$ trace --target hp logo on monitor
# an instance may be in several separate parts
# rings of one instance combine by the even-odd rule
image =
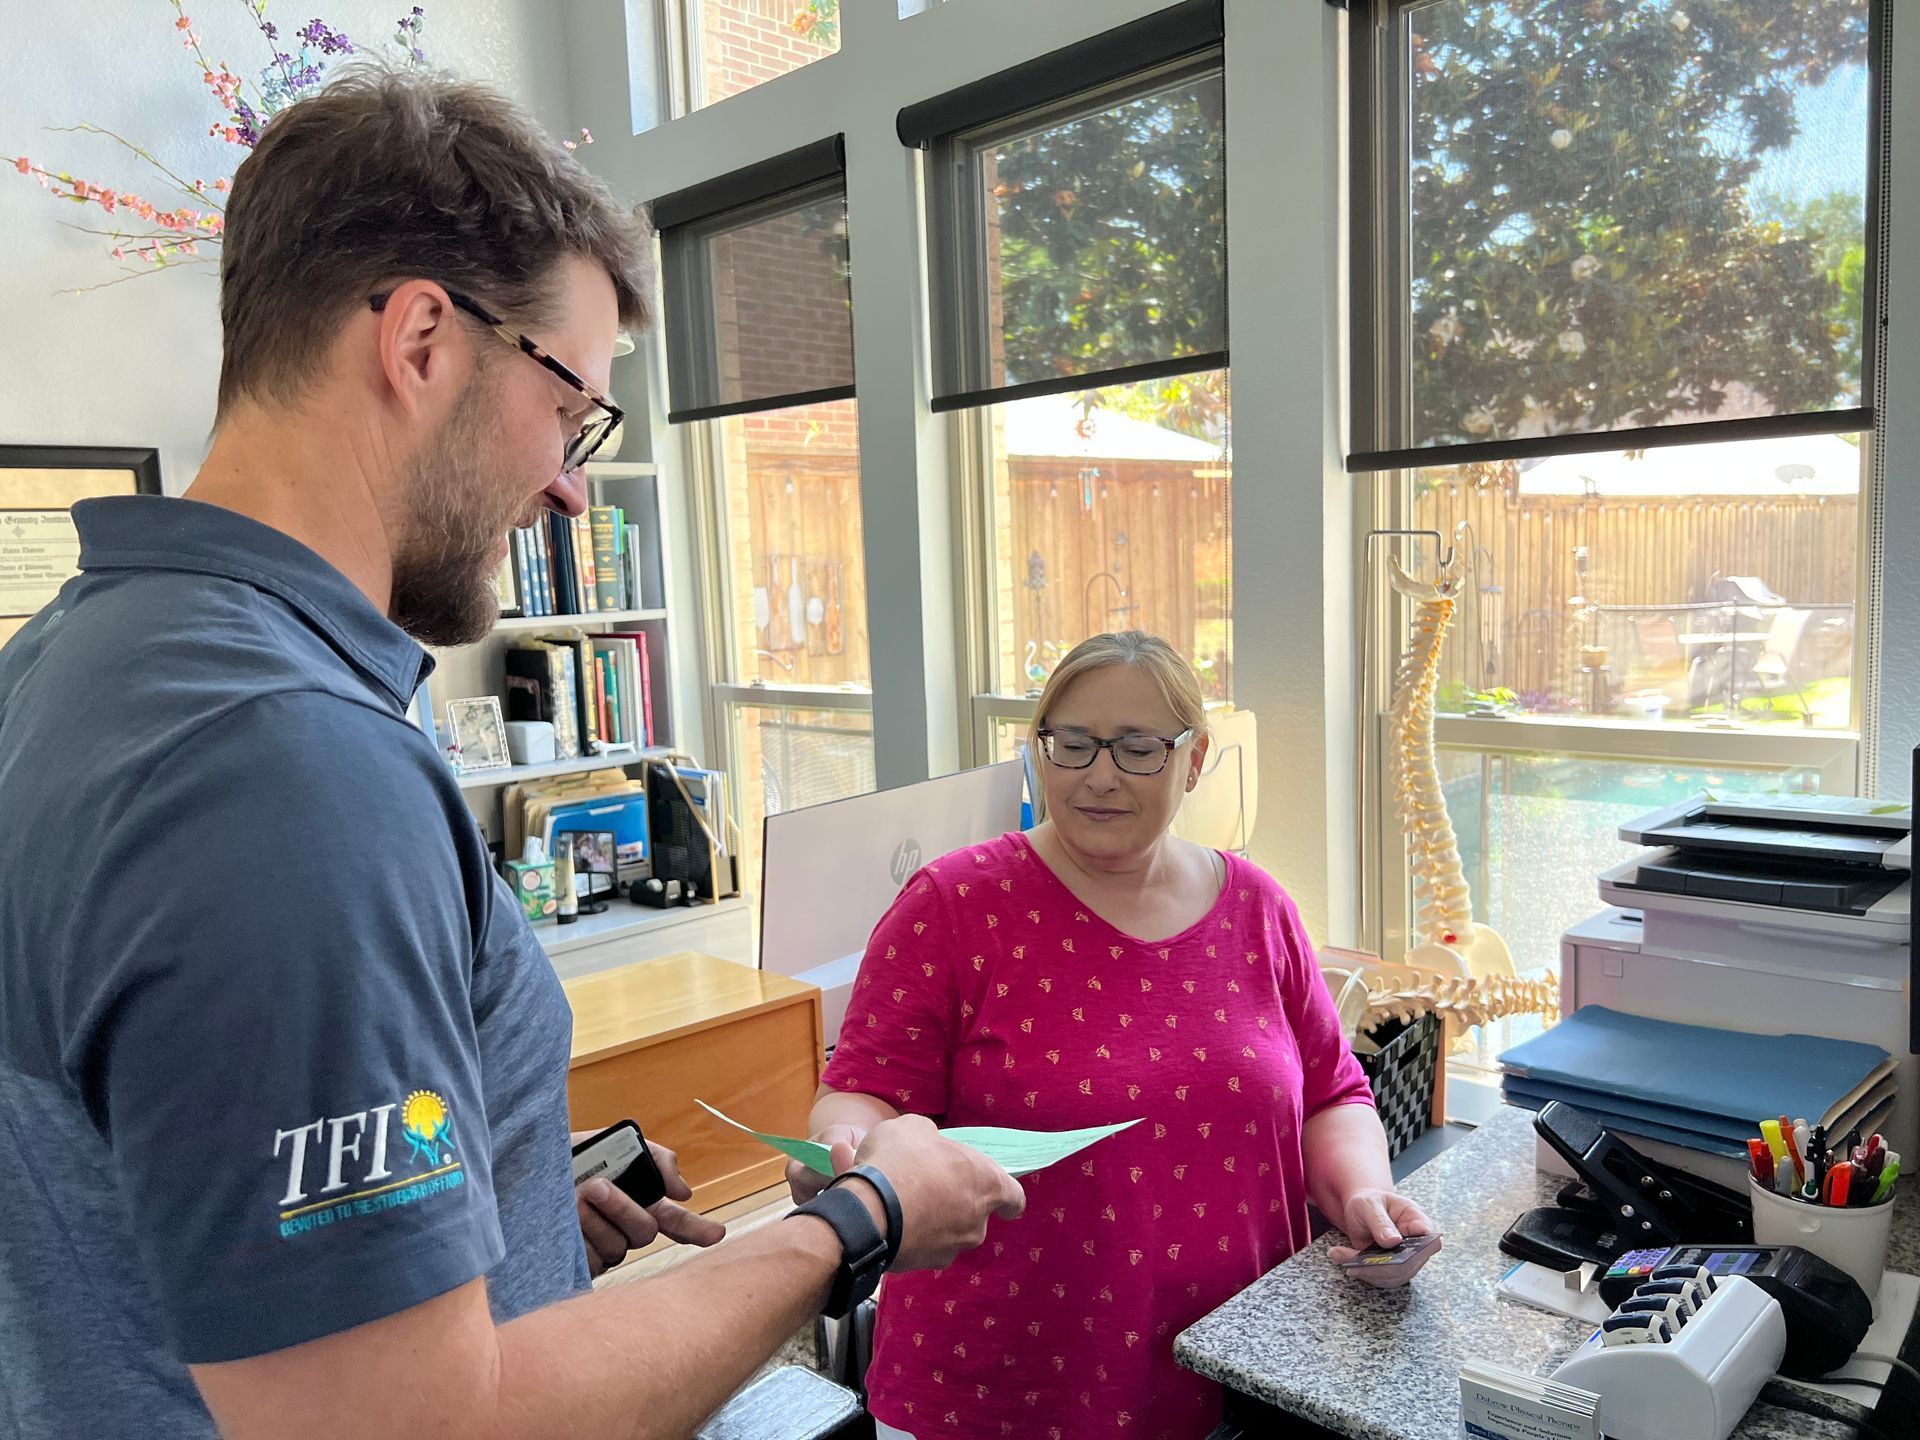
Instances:
[[[902,841],[893,854],[890,870],[891,877],[896,887],[903,886],[921,865],[921,846],[917,840],[908,839]]]

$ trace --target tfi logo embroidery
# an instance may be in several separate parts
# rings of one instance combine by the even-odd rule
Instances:
[[[438,1092],[417,1089],[401,1104],[391,1102],[344,1115],[321,1118],[293,1129],[276,1129],[271,1154],[287,1163],[287,1187],[279,1202],[281,1238],[288,1239],[308,1231],[410,1205],[456,1190],[465,1182],[464,1168],[457,1156],[449,1105]],[[389,1163],[390,1120],[397,1109],[408,1153],[400,1163],[407,1174],[398,1177]],[[316,1143],[326,1158],[326,1182],[314,1193],[309,1193],[308,1159]],[[348,1177],[347,1161],[366,1163],[356,1182]]]
[[[920,867],[921,847],[917,840],[906,839],[897,847],[892,858],[890,874],[895,886],[903,886]]]

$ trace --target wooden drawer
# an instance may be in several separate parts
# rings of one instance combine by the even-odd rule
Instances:
[[[694,1189],[693,1209],[708,1210],[783,1181],[785,1158],[712,1118],[694,1102],[702,1099],[756,1129],[804,1135],[822,1067],[821,1002],[817,987],[708,956],[681,954],[599,973],[564,983],[576,1019],[568,1090],[573,1129],[595,1129],[631,1116],[649,1138],[678,1152],[683,1175]]]

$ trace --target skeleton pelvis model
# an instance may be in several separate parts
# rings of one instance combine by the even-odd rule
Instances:
[[[1439,656],[1466,578],[1462,561],[1441,569],[1432,583],[1415,580],[1391,555],[1387,561],[1392,588],[1414,603],[1410,645],[1398,668],[1388,720],[1389,778],[1406,841],[1414,890],[1416,943],[1405,956],[1405,963],[1440,973],[1479,978],[1515,975],[1510,949],[1496,931],[1472,920],[1470,895],[1436,768],[1433,726]]]

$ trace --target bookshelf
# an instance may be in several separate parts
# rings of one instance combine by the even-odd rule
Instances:
[[[495,633],[509,633],[519,631],[533,631],[574,625],[591,626],[667,619],[667,612],[663,609],[636,609],[553,616],[513,616],[500,618],[495,627]]]
[[[630,769],[679,748],[673,726],[671,647],[674,639],[668,609],[656,605],[640,608],[557,615],[504,615],[487,637],[472,645],[434,651],[437,667],[429,686],[436,722],[444,725],[449,700],[491,695],[499,697],[506,712],[506,652],[522,639],[547,633],[619,631],[644,633],[648,637],[647,676],[651,687],[654,730],[647,748],[615,750],[537,765],[518,765],[461,774],[457,779],[488,841],[497,845],[504,839],[503,794],[509,786],[535,780],[612,768]],[[667,595],[663,515],[656,467],[648,462],[590,462],[586,470],[590,505],[619,505],[641,532],[641,586],[649,599]]]
[[[518,765],[461,774],[458,778],[461,789],[470,791],[491,789],[528,781],[609,768],[624,768],[648,759],[665,757],[672,752],[666,747],[648,747],[638,750],[629,749],[542,764]]]

